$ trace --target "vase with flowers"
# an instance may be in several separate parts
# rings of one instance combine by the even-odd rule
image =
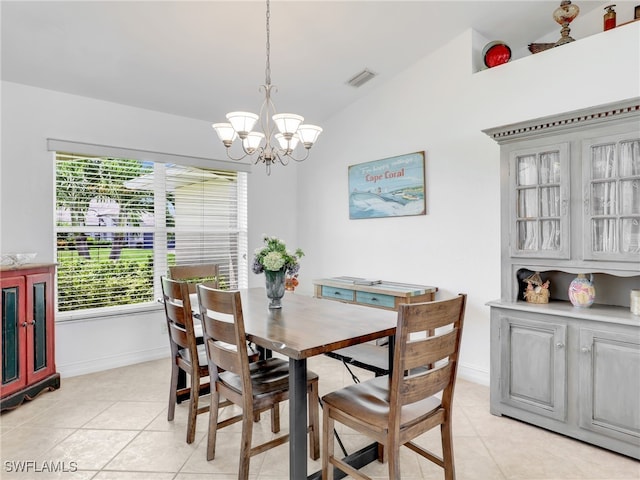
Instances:
[[[252,269],[255,274],[265,273],[266,289],[267,297],[270,299],[269,308],[282,308],[281,300],[284,295],[285,289],[285,283],[287,278],[296,278],[300,267],[299,260],[305,253],[299,248],[292,253],[288,251],[284,242],[276,237],[271,237],[264,235],[263,240],[265,246],[256,250],[255,252]]]

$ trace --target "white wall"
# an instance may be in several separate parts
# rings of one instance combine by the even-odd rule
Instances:
[[[209,124],[204,122],[72,95],[2,81],[2,138],[0,172],[0,252],[37,252],[37,262],[52,262],[54,258],[54,155],[46,150],[46,139],[50,138],[198,157],[224,159],[224,151]],[[58,369],[64,377],[128,364],[169,355],[163,312],[157,308],[152,312],[58,322],[56,328],[56,360]],[[260,244],[262,233],[277,235],[291,242],[296,241],[296,166],[274,169],[271,177],[267,177],[262,167],[256,166],[253,173],[249,174],[249,244],[250,252]],[[260,285],[264,280],[251,274],[250,285]]]
[[[308,252],[301,275],[303,290],[312,291],[311,279],[340,275],[368,277],[438,286],[440,299],[462,292],[469,294],[461,360],[461,376],[487,384],[489,372],[489,309],[484,303],[500,297],[499,167],[499,146],[480,131],[485,128],[640,96],[640,22],[632,24],[497,67],[472,74],[472,55],[475,33],[469,31],[385,84],[323,125],[325,132],[315,148],[314,158],[300,166],[299,199],[300,203],[299,242]],[[347,170],[350,165],[422,150],[426,151],[426,216],[379,219],[348,220]]]

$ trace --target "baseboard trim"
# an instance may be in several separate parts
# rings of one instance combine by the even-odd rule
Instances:
[[[460,363],[457,374],[458,378],[466,380],[486,386],[490,386],[490,375],[489,371],[480,369],[472,365]]]
[[[157,348],[148,350],[133,352],[128,352],[124,354],[98,358],[80,362],[65,364],[57,364],[57,370],[63,378],[73,377],[126,366],[169,357],[169,348]]]
[[[65,364],[58,364],[57,369],[61,376],[65,378],[88,374],[110,369],[117,368],[164,358],[168,358],[169,353],[167,348],[157,348],[148,350],[106,357],[80,362]],[[480,369],[472,365],[460,363],[457,376],[462,379],[483,385],[489,386],[490,382],[490,375],[488,371]]]

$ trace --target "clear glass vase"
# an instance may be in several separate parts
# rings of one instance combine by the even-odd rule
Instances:
[[[273,309],[282,308],[281,300],[285,292],[285,269],[274,271],[264,270],[266,285],[266,293],[268,298],[270,299],[269,308]]]

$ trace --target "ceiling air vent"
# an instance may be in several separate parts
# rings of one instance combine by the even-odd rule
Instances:
[[[377,74],[367,69],[363,70],[351,78],[347,83],[351,86],[357,88],[361,86],[376,76]]]

